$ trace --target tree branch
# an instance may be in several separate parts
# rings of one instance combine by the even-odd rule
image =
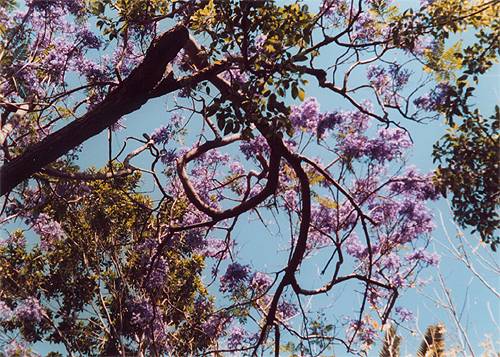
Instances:
[[[176,26],[164,34],[151,44],[142,63],[135,68],[130,75],[99,104],[82,117],[76,120],[59,130],[48,136],[40,142],[28,148],[22,155],[3,165],[0,169],[0,196],[4,195],[24,180],[28,178],[46,165],[54,161],[71,150],[115,123],[123,116],[138,109],[154,95],[158,95],[157,86],[162,80],[167,64],[172,61],[185,44],[188,37],[188,30],[183,26]],[[174,91],[178,86],[172,86]]]

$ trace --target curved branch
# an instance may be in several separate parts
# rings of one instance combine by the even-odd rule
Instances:
[[[271,154],[266,185],[258,194],[232,208],[222,211],[213,208],[206,204],[197,193],[190,181],[186,169],[188,163],[210,150],[227,145],[236,141],[241,140],[241,134],[236,134],[228,137],[209,141],[199,146],[192,149],[182,156],[177,161],[177,169],[179,178],[186,194],[189,200],[197,209],[206,214],[216,221],[234,217],[255,207],[276,191],[278,185],[279,169],[281,158],[280,149],[273,143],[273,139],[267,139],[271,149]]]

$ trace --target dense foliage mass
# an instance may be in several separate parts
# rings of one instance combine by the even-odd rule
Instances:
[[[498,114],[489,121],[472,108],[473,83],[492,66],[498,53],[498,23],[500,7],[496,1],[423,0],[416,10],[401,8],[387,0],[325,0],[310,6],[301,1],[278,2],[262,1],[29,0],[22,4],[0,0],[0,66],[1,144],[4,163],[1,169],[2,222],[7,225],[8,237],[0,242],[0,341],[5,356],[36,355],[29,347],[38,341],[52,342],[72,355],[180,355],[241,352],[247,354],[287,351],[303,355],[319,355],[329,349],[362,353],[370,349],[382,324],[412,320],[412,312],[396,302],[401,292],[422,283],[417,275],[422,268],[438,265],[439,257],[426,248],[435,223],[427,204],[449,190],[458,222],[475,228],[494,249],[496,242]],[[443,114],[452,130],[435,147],[435,156],[441,163],[436,175],[421,172],[406,161],[413,142],[404,124],[429,122]],[[123,126],[123,117],[157,97],[165,97],[170,108],[166,122],[151,133],[130,133],[117,151],[114,141]],[[252,224],[269,228],[269,247],[277,248],[274,262],[262,262],[238,246],[237,230]],[[104,168],[80,169],[79,160],[89,156],[84,141],[107,130],[109,147]],[[450,34],[471,31],[477,38],[465,48],[449,39]],[[348,291],[350,306],[343,309],[330,301],[330,291]],[[314,84],[330,99],[324,103],[307,93]],[[270,216],[280,231],[271,238]],[[311,267],[320,272],[311,280]]]

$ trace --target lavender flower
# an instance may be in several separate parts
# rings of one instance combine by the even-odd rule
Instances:
[[[260,292],[265,291],[271,286],[272,282],[272,278],[268,275],[264,273],[259,272],[255,272],[252,277],[251,279],[250,286],[256,290]]]
[[[236,349],[242,345],[245,339],[248,335],[247,331],[246,331],[240,326],[233,326],[230,331],[229,333],[228,342],[228,348],[231,349]]]
[[[242,265],[236,262],[229,264],[225,274],[220,278],[220,291],[224,292],[237,290],[236,289],[249,279],[250,267],[246,265]]]
[[[158,144],[159,143],[167,143],[172,136],[172,128],[169,126],[161,126],[153,131],[150,136],[153,141]]]
[[[41,248],[44,250],[49,250],[55,242],[57,242],[64,237],[64,232],[60,224],[52,219],[51,217],[44,213],[40,213],[34,222],[33,229],[35,232],[41,236]]]
[[[40,322],[42,318],[42,308],[37,298],[32,297],[22,301],[16,308],[14,311],[15,316],[19,319],[26,322]]]
[[[12,310],[5,302],[0,300],[0,321],[7,321],[11,320],[14,316],[14,312]]]
[[[346,239],[344,245],[345,243],[346,250],[348,254],[359,259],[360,259],[364,258],[367,254],[367,247],[362,244],[361,243],[358,237],[355,233],[351,233],[351,235]]]
[[[450,94],[451,88],[448,83],[439,83],[436,88],[432,90],[428,93],[414,100],[415,106],[419,109],[430,112],[438,110],[446,104],[449,98]]]
[[[280,317],[280,318],[284,320],[288,320],[295,316],[297,314],[298,310],[296,306],[292,303],[286,301],[282,301],[278,306],[277,309],[277,313]]]
[[[312,97],[308,97],[300,106],[293,106],[289,117],[291,122],[294,127],[310,132],[317,132],[318,125],[321,119],[319,104],[316,98]]]
[[[406,322],[415,320],[414,319],[414,314],[409,310],[405,308],[399,306],[395,308],[395,311],[398,315],[401,321],[402,322]]]
[[[439,255],[435,253],[431,253],[422,248],[419,248],[405,257],[409,261],[417,262],[418,261],[422,262],[429,266],[437,266],[439,263],[440,257]]]
[[[94,49],[99,49],[101,45],[101,42],[99,38],[87,28],[83,28],[77,32],[76,36],[81,42],[82,46],[83,46]]]

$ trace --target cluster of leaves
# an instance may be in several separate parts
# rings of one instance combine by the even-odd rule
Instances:
[[[499,159],[498,149],[499,143],[500,113],[497,105],[494,115],[486,118],[477,110],[462,118],[460,125],[456,124],[448,130],[449,132],[439,142],[434,145],[434,160],[440,162],[435,177],[445,196],[448,190],[453,194],[452,207],[457,220],[461,225],[474,227],[473,231],[477,231],[485,242],[490,244],[492,249],[495,250],[500,238],[496,235],[500,222],[498,216],[497,209],[499,202],[498,181]]]
[[[140,312],[133,310],[137,300],[158,308],[156,313],[172,327],[170,340],[172,349],[182,354],[190,354],[210,343],[211,338],[204,334],[202,325],[212,311],[206,306],[202,310],[198,305],[204,300],[209,303],[207,292],[200,279],[205,260],[180,238],[171,242],[170,248],[162,254],[163,266],[158,281],[153,281],[155,272],[149,272],[151,259],[145,246],[159,234],[156,221],[151,215],[151,202],[148,197],[134,192],[141,178],[137,175],[105,181],[95,181],[84,184],[61,180],[54,184],[47,183],[36,196],[40,198],[33,210],[60,222],[64,235],[44,247],[37,244],[34,249],[29,235],[27,245],[21,231],[14,232],[9,240],[0,247],[1,294],[0,299],[13,309],[18,302],[28,297],[35,297],[43,303],[44,315],[39,322],[19,319],[0,322],[3,330],[14,332],[19,329],[24,339],[30,342],[44,341],[64,344],[69,351],[77,351],[86,355],[118,355],[124,350],[128,353],[137,353],[145,348],[151,352],[163,350],[151,342],[159,336],[147,336],[153,329],[140,324]],[[25,209],[33,202],[19,202],[19,206],[12,211]],[[156,284],[153,289],[147,288],[148,284]]]
[[[437,80],[449,80],[448,99],[439,109],[443,114],[449,126],[449,130],[434,147],[434,161],[439,163],[436,182],[445,195],[448,190],[452,195],[452,208],[457,221],[463,227],[472,227],[474,232],[478,232],[484,242],[489,243],[494,251],[500,240],[497,230],[500,226],[497,211],[499,205],[498,172],[498,128],[499,124],[498,107],[492,116],[482,116],[472,102],[479,78],[496,64],[500,55],[500,6],[497,2],[483,1],[474,2],[464,1],[435,1],[430,7],[428,20],[442,25],[434,29],[433,36],[440,41],[439,50],[427,54],[428,68],[436,74]],[[457,35],[471,30],[474,35],[474,41],[464,47],[460,41],[446,47],[445,43],[453,34]]]

